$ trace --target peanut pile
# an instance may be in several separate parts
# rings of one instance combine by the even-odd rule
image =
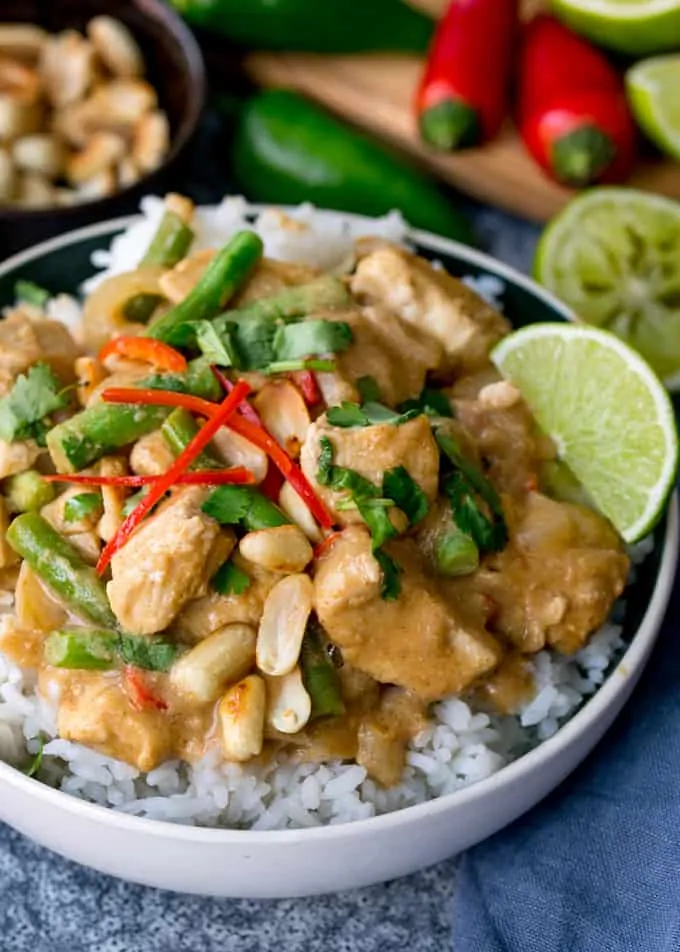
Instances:
[[[167,114],[159,108],[156,90],[144,79],[145,65],[141,50],[127,27],[114,17],[97,16],[88,23],[85,35],[71,29],[52,35],[34,24],[0,24],[0,204],[30,208],[72,204],[104,197],[132,184],[159,166],[168,152],[171,138]]]

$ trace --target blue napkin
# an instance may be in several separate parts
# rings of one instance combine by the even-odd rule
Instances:
[[[463,859],[454,910],[454,952],[680,952],[680,592],[675,592],[654,654],[635,693],[608,734],[581,768],[538,808],[502,832],[469,852]]]

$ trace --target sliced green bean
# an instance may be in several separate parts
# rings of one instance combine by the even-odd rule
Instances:
[[[78,628],[63,628],[53,632],[46,639],[44,645],[44,660],[48,664],[59,668],[93,670],[107,670],[115,666],[118,637],[117,632],[104,629]]]
[[[188,346],[194,342],[195,333],[191,323],[213,318],[226,301],[231,297],[246,280],[262,256],[263,244],[258,235],[251,231],[240,231],[213,258],[202,277],[186,298],[151,325],[147,332],[148,335],[176,346]]]
[[[157,230],[145,254],[140,262],[140,266],[162,266],[170,269],[187,255],[194,238],[194,232],[186,222],[177,214],[169,210],[164,213]],[[146,323],[162,299],[160,295],[150,294],[139,294],[130,299],[125,306],[125,315],[127,319],[136,323]]]
[[[326,649],[322,632],[317,625],[309,625],[304,637],[300,658],[303,681],[312,703],[312,717],[333,716],[342,715],[345,711],[338,672]]]
[[[38,510],[55,498],[55,490],[52,484],[45,481],[41,474],[35,470],[29,470],[9,477],[5,480],[3,491],[9,507],[12,512],[22,512]]]
[[[444,575],[454,577],[470,574],[479,567],[479,550],[474,540],[460,530],[453,528],[439,539],[435,546],[435,559],[438,572]]]
[[[11,523],[6,535],[7,540],[14,550],[25,559],[36,574],[60,599],[69,609],[79,616],[98,625],[112,627],[116,625],[116,618],[109,604],[104,583],[93,568],[84,561],[76,549],[41,516],[34,511],[19,516]]]
[[[194,419],[189,412],[182,408],[175,408],[161,425],[161,432],[168,446],[175,456],[179,455],[197,434],[199,429]],[[195,461],[192,468],[197,469],[220,469],[225,468],[224,461],[219,458],[207,448]]]

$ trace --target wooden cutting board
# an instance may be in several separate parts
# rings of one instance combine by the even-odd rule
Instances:
[[[558,211],[573,193],[549,180],[527,154],[510,122],[496,139],[482,147],[449,154],[426,148],[419,140],[411,106],[422,67],[419,57],[378,54],[342,56],[333,55],[253,53],[246,60],[246,69],[255,80],[264,86],[285,86],[305,93],[342,117],[393,144],[462,192],[535,221],[545,221]],[[680,164],[662,160],[647,160],[640,163],[628,184],[680,199]],[[444,0],[418,0],[418,4],[436,13],[442,9]],[[536,8],[538,0],[527,0],[532,10]]]

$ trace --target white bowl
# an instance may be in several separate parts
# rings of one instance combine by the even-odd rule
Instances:
[[[346,824],[312,829],[266,832],[202,829],[133,817],[79,800],[49,787],[0,762],[0,818],[19,831],[64,856],[108,874],[152,886],[191,893],[232,897],[275,898],[302,896],[362,886],[401,876],[442,860],[477,843],[516,819],[549,793],[582,761],[604,734],[628,698],[645,665],[654,644],[672,590],[678,553],[678,504],[674,496],[663,529],[657,530],[657,546],[662,550],[648,585],[649,603],[625,653],[596,694],[554,736],[491,777],[453,794],[390,814]],[[561,320],[572,317],[562,304],[519,273],[471,249],[416,230],[411,235],[420,247],[464,270],[479,270],[497,275],[510,285],[509,297],[533,299],[537,309]],[[106,244],[106,236],[130,222],[122,220],[76,231],[14,257],[0,267],[0,281],[66,247],[70,256],[80,245]]]

